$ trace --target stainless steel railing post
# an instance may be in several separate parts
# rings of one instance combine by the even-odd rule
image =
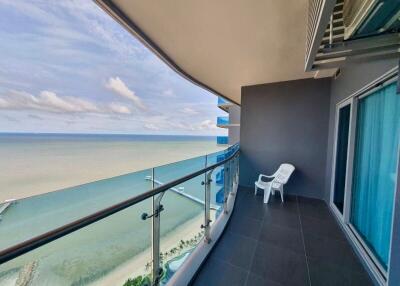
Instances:
[[[224,164],[224,202],[223,207],[225,215],[226,214],[229,212],[227,202],[228,202],[229,188],[229,164],[228,162]]]
[[[233,194],[234,194],[235,176],[235,160],[233,159],[229,161],[230,165],[230,193]]]
[[[204,184],[205,188],[205,205],[204,203],[205,208],[205,212],[204,223],[201,228],[204,228],[205,233],[204,234],[204,239],[206,243],[210,243],[211,242],[210,231],[210,223],[212,222],[210,218],[210,213],[211,207],[210,209],[211,199],[211,184],[212,180],[211,177],[213,170],[212,170],[205,174],[205,180]]]
[[[160,282],[160,279],[162,275],[162,270],[160,258],[160,214],[163,209],[161,202],[164,192],[163,192],[153,197],[152,208],[153,215],[152,213],[152,281],[154,286],[158,286]],[[152,183],[154,188],[155,185],[154,168],[152,168]]]
[[[153,285],[155,286],[159,285],[160,279],[162,274],[162,270],[160,258],[160,213],[163,209],[163,206],[161,204],[161,200],[164,194],[165,193],[161,193],[156,196],[153,196],[153,205],[152,228],[152,269]]]

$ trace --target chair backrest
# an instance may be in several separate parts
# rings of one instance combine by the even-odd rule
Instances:
[[[295,170],[295,167],[293,165],[286,163],[283,164],[282,163],[277,171],[276,171],[274,180],[273,181],[283,184],[286,184],[294,170]]]

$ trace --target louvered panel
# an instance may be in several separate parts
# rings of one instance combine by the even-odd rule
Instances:
[[[320,45],[325,33],[325,30],[328,24],[330,19],[330,15],[333,13],[334,24],[333,27],[340,25],[342,22],[342,14],[338,13],[340,9],[334,12],[336,1],[334,0],[309,0],[308,17],[308,22],[306,44],[306,65],[305,70],[311,70],[315,55],[317,54]],[[342,6],[343,1],[339,2]]]

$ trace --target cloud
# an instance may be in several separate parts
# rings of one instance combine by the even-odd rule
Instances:
[[[205,120],[201,122],[198,126],[199,129],[202,130],[211,130],[216,129],[218,128],[215,123],[216,122],[212,122],[214,121],[207,119],[209,120]]]
[[[186,107],[182,109],[182,113],[189,115],[195,115],[199,113],[199,112],[189,107]]]
[[[176,95],[172,89],[168,89],[164,90],[161,94],[164,98],[165,97],[175,98],[176,96]]]
[[[113,103],[109,104],[109,107],[112,112],[120,114],[131,114],[131,110],[126,106],[122,105],[118,103]]]
[[[160,128],[154,124],[150,123],[148,123],[144,125],[145,128],[151,130],[160,130]]]
[[[132,101],[135,105],[137,107],[140,109],[145,110],[146,108],[139,97],[133,92],[135,91],[130,90],[122,80],[118,77],[110,77],[106,84],[106,87],[114,92],[119,95]]]
[[[43,118],[37,115],[33,114],[29,114],[28,117],[29,118],[37,120],[45,120]]]
[[[35,110],[56,113],[107,113],[130,114],[130,109],[117,103],[112,103],[108,106],[101,106],[87,100],[75,97],[67,96],[59,96],[54,92],[45,90],[41,92],[36,96],[23,91],[11,91],[4,95],[0,95],[0,109],[13,110]]]

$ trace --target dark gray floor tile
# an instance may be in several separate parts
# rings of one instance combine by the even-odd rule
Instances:
[[[298,214],[298,208],[297,197],[290,195],[285,195],[283,204],[281,201],[279,194],[278,194],[274,196],[271,196],[270,200],[267,205],[269,209],[271,209],[282,210],[286,212],[290,212],[296,214]]]
[[[330,238],[326,236],[322,236],[314,234],[308,233],[304,235],[304,242],[305,244],[307,257],[311,257],[324,259],[326,261],[334,263],[350,268],[357,266],[358,260],[354,253],[352,248],[347,242]]]
[[[205,264],[202,268],[193,282],[192,285],[199,286],[220,286],[224,285],[235,286],[241,286],[245,285],[246,280],[247,276],[247,271],[235,266],[231,265],[220,260],[211,258],[207,260]]]
[[[264,278],[258,275],[251,273],[249,273],[245,286],[280,286],[282,285],[278,283]]]
[[[311,285],[316,286],[350,286],[350,280],[349,271],[345,268],[338,267],[340,265],[329,263],[322,259],[318,259],[307,257],[308,261]]]
[[[327,236],[333,239],[341,240],[347,242],[347,241],[341,229],[333,217],[329,219],[325,220],[321,220],[309,217],[301,217],[302,228],[304,235],[310,234],[314,234],[322,236]]]
[[[234,210],[232,214],[232,216],[226,230],[235,233],[254,239],[258,239],[259,237],[260,232],[262,224],[262,220],[254,219],[250,217],[246,216],[245,216],[241,213]]]
[[[315,199],[300,197],[298,197],[300,216],[303,217],[308,217],[320,220],[330,220],[332,219],[332,215],[328,207],[324,201]]]
[[[351,286],[372,286],[374,285],[371,279],[368,274],[364,271],[364,273],[352,272],[350,273],[351,279]]]
[[[286,249],[291,250],[299,254],[305,255],[304,248],[303,240],[300,229],[287,227],[285,226],[281,226],[264,221],[261,231],[259,240],[262,242],[269,242]]]
[[[265,210],[264,215],[264,222],[280,226],[290,227],[293,228],[300,229],[301,224],[300,223],[300,219],[297,213],[289,211],[286,211],[283,207],[282,209],[272,208],[269,207]]]
[[[256,241],[247,237],[239,235],[229,232],[225,232],[223,236],[212,253],[210,258],[216,258],[222,260],[235,266],[241,267],[246,270],[250,269],[251,264],[254,254],[256,246]]]
[[[366,273],[361,273],[353,271],[347,267],[342,265],[333,263],[324,259],[319,259],[308,257],[308,261],[310,274],[311,284],[314,286],[335,286],[339,285],[348,286],[366,286],[373,285],[372,282]]]
[[[307,272],[306,259],[304,255],[300,255],[294,252],[281,247],[276,246],[271,243],[259,243],[257,246],[251,270],[251,272],[262,277],[284,285],[298,286],[309,285],[308,274]]]
[[[264,215],[265,208],[266,208],[265,204],[262,203],[262,199],[258,198],[253,198],[253,196],[251,196],[245,200],[241,203],[240,203],[236,205],[235,203],[235,209],[234,211],[242,217],[249,217],[253,219],[262,220]]]
[[[304,239],[307,257],[317,258],[331,263],[340,265],[345,268],[353,271],[362,272],[364,271],[363,267],[359,261],[349,243],[344,241],[333,239],[329,237],[325,236],[321,236],[309,233],[304,235]]]

